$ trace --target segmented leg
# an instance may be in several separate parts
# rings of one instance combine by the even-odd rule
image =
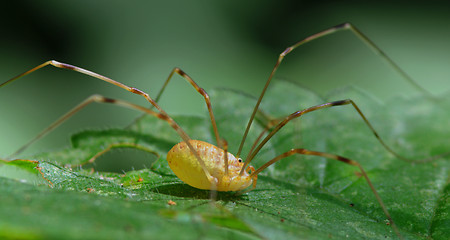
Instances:
[[[278,119],[275,119],[270,121],[269,122],[264,128],[258,136],[252,145],[249,151],[249,154],[253,152],[259,142],[269,130],[273,128],[274,126],[280,122],[282,121]]]
[[[211,103],[210,98],[207,92],[202,88],[187,74],[184,71],[177,67],[175,67],[171,72],[158,93],[154,100],[155,102],[159,102],[159,101],[167,86],[170,81],[175,73],[176,73],[182,77],[195,88],[196,91],[203,96],[209,113],[212,124],[213,130],[216,138],[216,142],[219,147],[222,148],[221,142],[216,122],[213,112]]]
[[[392,60],[378,47],[374,43],[355,27],[349,23],[345,23],[330,28],[310,36],[285,49],[279,56],[277,61],[269,76],[269,77],[260,95],[252,113],[247,125],[246,129],[244,133],[236,156],[240,156],[242,150],[250,128],[260,104],[263,97],[274,75],[285,56],[291,52],[298,47],[306,43],[314,40],[342,30],[349,30],[353,33],[368,46],[378,55],[385,61],[398,73],[407,81],[412,85],[422,92],[431,99],[434,99],[433,95],[424,89],[405,72]]]
[[[291,150],[279,155],[266,163],[255,171],[251,173],[251,177],[257,176],[261,171],[278,161],[285,158],[295,154],[310,155],[314,155],[336,160],[354,166],[358,167],[375,196],[388,220],[389,220],[390,224],[399,238],[403,240],[403,238],[393,220],[381,198],[370,180],[368,176],[362,167],[359,163],[353,160],[337,155],[321,152],[312,151],[305,149],[293,149]]]
[[[221,139],[219,133],[214,115],[213,113],[212,106],[208,93],[195,82],[191,77],[178,67],[175,67],[171,72],[168,77],[160,91],[154,101],[159,101],[165,89],[175,73],[182,77],[195,88],[196,91],[203,96],[208,110],[216,140],[217,146],[224,150],[225,161],[224,170],[226,175],[228,175],[228,158],[227,153],[228,145],[225,139]]]
[[[377,132],[356,104],[350,99],[343,100],[325,103],[320,105],[313,106],[303,110],[295,112],[286,117],[275,126],[270,132],[253,151],[249,152],[244,165],[241,170],[241,175],[245,168],[253,159],[256,155],[261,149],[270,139],[274,135],[284,126],[290,121],[303,115],[307,113],[326,108],[337,106],[348,105],[352,105],[362,119],[385,149],[396,157],[402,160],[409,162],[425,162],[433,160],[449,154],[450,153],[446,153],[428,158],[424,159],[416,160],[406,158],[397,153],[388,146],[381,138]],[[263,130],[263,133],[267,130]],[[259,138],[255,141],[259,141]]]
[[[202,88],[188,75],[182,70],[180,68],[176,67],[171,71],[169,75],[157,97],[155,98],[158,102],[163,92],[175,73],[176,73],[182,77],[194,87],[197,92],[203,96],[209,113],[212,124],[212,125],[216,139],[216,142],[219,147],[222,148],[219,134],[217,126],[213,112],[211,103],[210,98],[206,91]]]
[[[20,148],[9,157],[10,158],[14,157],[22,152],[32,144],[43,137],[50,132],[56,128],[75,114],[90,104],[94,102],[103,103],[110,103],[114,104],[128,108],[137,110],[146,113],[144,114],[149,114],[159,118],[165,120],[164,116],[161,114],[148,109],[138,105],[121,100],[118,100],[104,97],[100,95],[96,94],[89,97],[73,108],[66,113],[46,128],[40,132],[37,136],[32,139]]]
[[[1,84],[0,83],[0,88],[16,80],[37,70],[49,65],[78,72],[98,79],[117,86],[128,91],[138,95],[142,96],[156,108],[159,112],[159,118],[169,123],[170,126],[175,129],[180,136],[190,149],[194,155],[197,159],[200,165],[208,178],[212,180],[213,178],[206,168],[204,161],[202,160],[197,152],[189,142],[191,139],[185,132],[164,110],[146,93],[136,88],[128,86],[122,83],[116,81],[112,79],[91,71],[78,67],[68,64],[59,62],[54,60],[50,60],[39,65]],[[139,106],[143,112],[145,108]],[[124,104],[126,102],[120,101]]]

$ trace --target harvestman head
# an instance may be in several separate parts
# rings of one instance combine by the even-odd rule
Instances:
[[[237,191],[242,192],[249,191],[255,188],[258,174],[266,168],[278,161],[294,154],[311,155],[319,156],[339,161],[357,167],[366,181],[397,235],[402,238],[386,207],[366,173],[360,164],[353,160],[333,154],[300,148],[287,151],[270,160],[256,170],[249,164],[268,141],[284,126],[292,120],[298,118],[304,114],[321,109],[337,106],[348,105],[352,106],[370,129],[381,144],[391,153],[397,157],[406,161],[412,161],[399,155],[384,143],[357,105],[352,100],[348,99],[321,104],[297,111],[277,121],[273,122],[265,128],[254,143],[244,161],[239,157],[244,145],[250,128],[266,91],[275,73],[285,56],[299,46],[318,38],[343,30],[349,30],[364,42],[380,56],[406,80],[421,91],[430,96],[432,96],[422,88],[372,42],[351,24],[345,23],[317,33],[298,42],[281,53],[259,97],[251,115],[237,152],[235,156],[227,151],[228,143],[219,135],[209,96],[205,90],[198,86],[195,81],[179,68],[173,69],[155,100],[150,97],[147,93],[136,88],[131,87],[94,72],[78,67],[52,60],[44,63],[21,74],[1,84],[0,88],[28,74],[48,65],[79,72],[117,86],[130,92],[143,96],[157,110],[155,111],[126,101],[108,98],[98,95],[94,95],[88,98],[57,120],[17,151],[13,156],[21,152],[34,142],[39,139],[86,106],[94,102],[110,103],[120,106],[137,110],[156,117],[167,122],[181,137],[182,141],[174,146],[167,154],[167,160],[172,170],[182,181],[196,188],[223,191]],[[191,139],[186,132],[156,103],[175,73],[179,75],[189,82],[199,94],[204,97],[211,121],[217,146],[206,142]]]

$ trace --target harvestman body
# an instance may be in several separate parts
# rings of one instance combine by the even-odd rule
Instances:
[[[178,68],[173,69],[160,92],[154,100],[146,93],[136,88],[130,87],[109,78],[82,68],[52,60],[44,63],[17,76],[1,84],[0,88],[28,74],[48,65],[75,71],[91,76],[117,86],[131,92],[142,96],[155,107],[157,111],[153,111],[147,108],[121,100],[107,98],[99,95],[93,95],[81,103],[57,120],[33,139],[17,151],[13,156],[21,152],[34,142],[39,139],[86,106],[93,102],[111,103],[120,106],[137,110],[156,117],[165,121],[179,134],[183,141],[175,145],[167,154],[167,160],[174,173],[184,182],[196,188],[223,191],[250,191],[256,187],[257,175],[267,167],[282,159],[295,154],[312,155],[320,156],[340,161],[344,163],[358,167],[363,177],[364,177],[397,235],[402,238],[397,228],[378,193],[365,172],[359,163],[347,158],[332,154],[304,149],[292,149],[272,159],[256,170],[249,164],[269,139],[291,120],[313,111],[334,106],[351,105],[357,112],[383,146],[395,156],[404,160],[408,160],[396,153],[383,142],[369,122],[354,102],[349,99],[321,104],[291,114],[267,127],[258,137],[245,160],[240,159],[240,154],[242,150],[251,125],[267,88],[284,57],[300,45],[335,32],[342,30],[349,30],[364,42],[386,61],[405,79],[420,90],[425,91],[418,85],[373,43],[351,24],[345,23],[317,33],[298,42],[281,53],[262,91],[251,115],[236,156],[227,151],[227,142],[220,138],[208,94],[201,88],[184,72]],[[185,132],[157,103],[159,98],[170,80],[175,73],[187,80],[205,100],[211,120],[215,135],[215,139],[218,146],[198,140],[192,140]]]

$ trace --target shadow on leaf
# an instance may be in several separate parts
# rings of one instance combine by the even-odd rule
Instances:
[[[216,200],[227,201],[242,200],[245,195],[239,195],[235,192],[216,192],[214,196],[210,190],[205,190],[197,189],[186,184],[180,183],[176,183],[174,184],[164,185],[148,189],[150,191],[161,194],[174,196],[179,197],[187,198],[202,199],[210,199],[215,197]]]

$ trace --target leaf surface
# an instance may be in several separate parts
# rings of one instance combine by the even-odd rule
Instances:
[[[294,155],[274,164],[259,175],[257,189],[240,196],[231,193],[212,194],[216,201],[211,201],[211,192],[193,188],[185,184],[172,173],[165,160],[166,153],[181,139],[166,122],[146,116],[127,129],[111,129],[99,131],[85,131],[72,136],[72,146],[57,152],[45,152],[26,160],[0,161],[0,216],[7,216],[0,219],[0,237],[34,239],[127,238],[148,239],[156,236],[160,239],[226,239],[393,239],[397,238],[369,187],[355,167],[339,162],[318,157]],[[408,239],[446,239],[450,236],[449,225],[449,156],[422,163],[409,163],[396,158],[384,149],[351,106],[338,106],[309,113],[287,124],[266,144],[251,163],[257,168],[272,158],[292,148],[304,148],[336,154],[358,161],[363,167],[375,186],[403,236]],[[419,159],[449,151],[450,123],[450,98],[443,98],[437,103],[423,97],[399,98],[385,102],[379,101],[356,89],[351,88],[337,91],[324,98],[291,83],[278,81],[273,83],[264,99],[241,156],[245,159],[253,142],[269,120],[276,119],[310,106],[350,97],[355,101],[389,146],[403,156]],[[221,136],[228,141],[230,152],[236,152],[251,111],[256,101],[253,97],[234,91],[221,89],[210,93]],[[156,159],[144,169],[117,173],[102,171],[92,171],[90,162],[100,161],[99,153],[122,148],[144,150]],[[192,138],[214,143],[214,136],[207,113],[203,116],[179,116],[174,118]]]

